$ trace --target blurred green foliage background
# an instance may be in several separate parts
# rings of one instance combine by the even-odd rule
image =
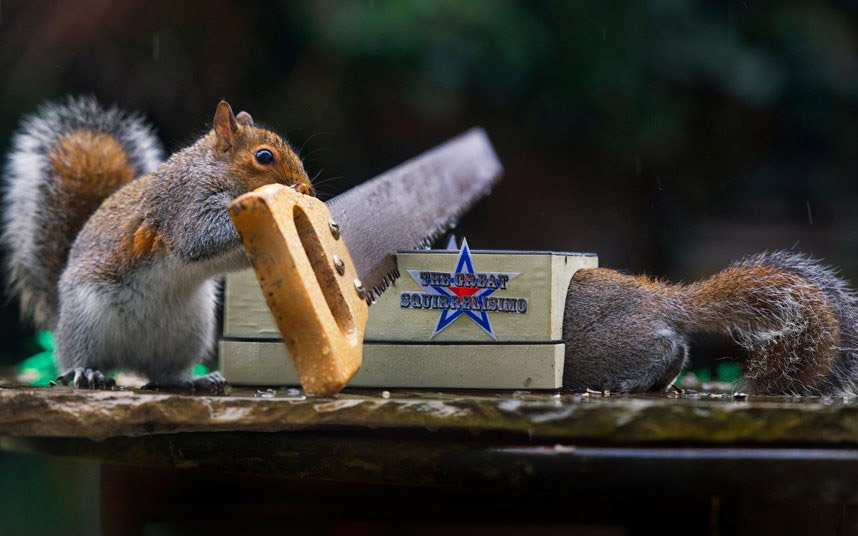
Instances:
[[[21,116],[44,101],[73,93],[93,93],[104,103],[139,111],[150,119],[171,152],[205,131],[220,97],[286,135],[301,152],[311,176],[319,173],[319,190],[326,196],[338,193],[474,125],[485,126],[507,171],[500,187],[461,223],[472,248],[583,250],[598,252],[602,265],[677,279],[699,278],[741,255],[765,249],[793,248],[824,257],[856,282],[858,273],[858,2],[851,0],[765,3],[751,0],[680,2],[455,0],[274,2],[108,0],[0,0],[0,148],[5,148]],[[83,518],[71,518],[68,509],[98,515],[98,497],[89,491],[98,483],[93,469],[78,473],[4,454],[0,459],[4,519],[17,519],[21,528],[58,528],[54,520],[71,520],[70,532],[98,531]],[[13,300],[1,309],[0,365],[10,365],[40,350],[29,327],[19,325]],[[62,502],[75,495],[83,506]]]
[[[72,93],[92,93],[105,103],[139,111],[152,121],[169,151],[180,148],[205,130],[220,97],[284,134],[299,148],[323,195],[333,195],[475,124],[487,128],[507,172],[495,194],[464,220],[461,230],[475,248],[582,250],[599,252],[602,265],[678,279],[700,278],[738,256],[765,249],[794,248],[824,257],[852,276],[858,269],[858,5],[855,1],[762,3],[747,0],[695,2],[656,0],[647,2],[469,1],[174,2],[84,0],[64,2],[2,0],[0,12],[0,147],[5,147],[20,118],[43,101]],[[10,363],[38,350],[18,324],[15,302],[3,309],[0,363]]]
[[[647,2],[468,1],[173,2],[84,0],[65,2],[1,0],[0,19],[0,147],[5,147],[20,118],[43,101],[72,93],[94,93],[101,101],[140,111],[152,121],[169,151],[184,146],[205,130],[220,97],[286,135],[301,152],[323,195],[335,194],[475,124],[486,127],[507,170],[503,183],[461,224],[474,248],[582,250],[599,252],[602,265],[678,279],[699,278],[740,255],[766,249],[795,248],[824,257],[851,276],[858,271],[858,139],[858,3],[853,1],[762,3],[745,0],[689,2],[655,0]],[[3,308],[0,362],[8,364],[39,350],[18,323],[15,302]]]

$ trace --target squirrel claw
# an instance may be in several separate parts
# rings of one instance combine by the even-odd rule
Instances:
[[[195,393],[203,393],[208,392],[214,395],[229,395],[231,388],[229,384],[225,379],[217,370],[204,376],[188,378],[175,384],[173,383],[164,384],[152,381],[141,387],[141,390],[158,390],[162,388],[185,388]]]
[[[219,395],[228,395],[231,389],[230,385],[218,371],[214,371],[204,376],[193,378],[189,380],[190,387],[195,391],[208,391],[212,394]]]
[[[66,372],[56,378],[55,382],[66,386],[70,385],[75,388],[108,389],[115,386],[115,380],[105,376],[100,370],[78,367]]]

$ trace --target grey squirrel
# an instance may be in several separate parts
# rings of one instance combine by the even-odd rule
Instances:
[[[5,206],[2,239],[8,249],[11,287],[20,297],[23,316],[56,333],[56,359],[64,371],[58,380],[77,386],[105,387],[112,383],[100,371],[123,367],[144,373],[156,384],[167,385],[190,382],[184,374],[191,364],[214,351],[215,275],[248,265],[226,207],[234,197],[267,183],[281,182],[308,194],[313,189],[300,159],[279,135],[256,126],[246,111],[235,116],[226,102],[218,104],[212,131],[161,164],[161,150],[150,129],[140,119],[84,98],[44,107],[22,122],[5,169]],[[660,390],[672,384],[687,360],[689,336],[697,332],[731,333],[749,353],[746,369],[747,390],[760,394],[853,394],[858,373],[858,330],[855,293],[830,269],[804,255],[782,252],[749,257],[702,282],[677,286],[601,268],[578,271],[569,284],[563,336],[566,345],[565,388],[622,391]],[[223,391],[227,384],[217,373],[194,380],[194,387]]]
[[[642,276],[631,276],[600,268],[577,271],[568,287],[563,334],[566,347],[564,387],[619,391],[656,391],[670,386],[687,362],[689,337],[695,333],[715,332],[731,335],[747,352],[743,389],[755,394],[828,395],[853,395],[858,377],[858,320],[856,295],[834,271],[807,255],[783,251],[749,256],[705,280],[688,285],[672,285]]]
[[[218,372],[192,379],[187,376],[190,367],[212,353],[215,345],[216,275],[248,266],[239,237],[227,213],[227,206],[235,197],[269,183],[283,183],[307,194],[313,190],[300,158],[280,135],[255,125],[248,112],[234,113],[224,100],[218,104],[210,132],[161,163],[162,151],[150,128],[139,117],[114,109],[104,109],[92,98],[68,98],[64,103],[43,105],[35,114],[22,120],[4,170],[5,201],[2,240],[9,253],[10,288],[20,297],[22,315],[40,327],[55,333],[55,358],[62,373],[58,381],[78,387],[110,387],[114,382],[101,372],[118,367],[145,374],[154,386],[185,385],[222,394],[229,386]]]

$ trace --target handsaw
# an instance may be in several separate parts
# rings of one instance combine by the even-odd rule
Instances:
[[[332,394],[343,388],[360,367],[368,305],[398,277],[395,255],[399,250],[425,248],[454,226],[460,217],[479,199],[487,195],[502,173],[502,167],[484,131],[477,127],[324,203],[280,184],[267,185],[235,199],[228,209],[306,393]]]

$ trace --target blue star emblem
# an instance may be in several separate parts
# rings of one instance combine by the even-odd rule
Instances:
[[[450,274],[450,286],[441,286],[425,283],[421,275],[422,270],[408,270],[409,274],[425,293],[449,297],[450,300],[458,300],[461,304],[465,299],[476,300],[482,307],[483,299],[495,293],[499,288],[479,288],[475,286],[456,285],[457,274],[492,277],[496,278],[502,275],[509,281],[519,275],[519,273],[477,273],[474,268],[467,242],[463,240],[454,272]],[[494,340],[497,340],[488,313],[484,310],[476,311],[465,309],[443,309],[441,313],[432,336],[433,338],[460,317],[465,316],[472,320]]]

